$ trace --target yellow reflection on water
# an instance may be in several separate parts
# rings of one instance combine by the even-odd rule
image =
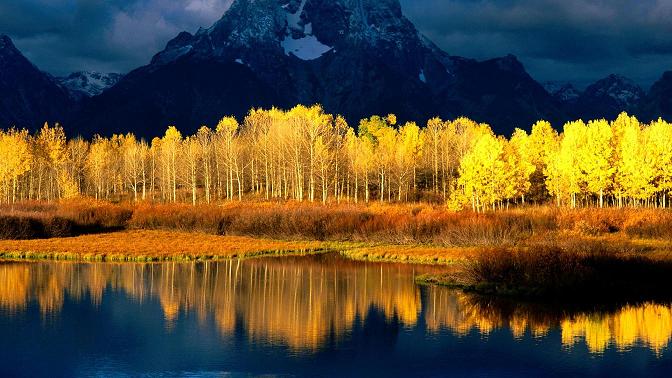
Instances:
[[[316,351],[331,339],[341,340],[375,308],[388,321],[397,320],[405,327],[425,327],[430,332],[448,330],[461,338],[475,331],[485,337],[497,329],[508,329],[516,340],[529,335],[536,338],[548,337],[551,330],[560,330],[560,343],[567,349],[583,342],[592,353],[601,353],[611,346],[623,351],[642,344],[659,355],[672,341],[672,306],[652,303],[626,306],[610,311],[583,313],[559,313],[523,305],[498,303],[444,288],[432,287],[421,290],[413,281],[414,274],[424,273],[435,268],[419,268],[408,265],[362,264],[332,257],[315,258],[289,258],[195,264],[124,264],[10,263],[0,264],[0,309],[9,314],[25,311],[29,303],[36,303],[43,315],[60,311],[66,297],[78,301],[88,300],[96,306],[100,305],[106,290],[122,292],[138,303],[153,300],[161,306],[166,330],[171,331],[183,313],[195,313],[201,325],[211,321],[224,336],[239,330],[245,331],[249,340],[284,345],[296,350]]]
[[[560,329],[562,346],[569,348],[584,342],[590,352],[601,354],[611,345],[620,351],[625,351],[639,345],[649,348],[658,355],[672,342],[672,305],[668,304],[647,303],[636,305],[627,305],[613,311],[570,314],[546,311],[536,306],[495,303],[462,293],[429,287],[425,312],[427,328],[432,332],[447,328],[458,335],[464,336],[473,330],[487,336],[493,329],[506,328],[510,330],[514,338],[519,339],[529,333],[533,337],[545,337],[553,329]]]
[[[162,309],[166,329],[171,330],[181,314],[191,311],[196,313],[200,322],[212,319],[222,334],[230,334],[238,327],[245,330],[250,340],[263,340],[297,349],[316,350],[332,336],[338,339],[349,332],[358,322],[365,319],[372,308],[383,314],[389,322],[396,318],[406,327],[416,326],[422,308],[419,288],[413,282],[413,267],[376,264],[363,265],[334,258],[313,259],[289,258],[195,264],[121,264],[17,263],[0,265],[0,307],[16,312],[25,309],[29,301],[35,301],[44,315],[61,310],[66,295],[78,302],[88,297],[95,305],[100,304],[106,288],[122,292],[141,303],[147,297],[156,298]]]

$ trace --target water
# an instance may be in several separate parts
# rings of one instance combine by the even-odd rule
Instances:
[[[279,258],[199,264],[151,264],[0,263],[0,376],[122,376],[155,375],[173,376],[272,375],[369,376],[560,376],[670,376],[672,369],[672,304],[649,303],[613,307],[598,311],[578,311],[487,300],[444,288],[421,287],[414,284],[414,275],[438,268],[352,262],[334,256]]]

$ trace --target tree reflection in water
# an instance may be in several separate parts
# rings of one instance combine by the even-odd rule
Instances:
[[[364,322],[372,309],[378,312],[391,322],[396,321],[406,327],[422,327],[431,333],[448,331],[457,336],[464,336],[472,332],[487,335],[497,329],[508,329],[516,340],[528,334],[534,337],[546,337],[551,330],[559,330],[563,347],[570,348],[583,341],[592,353],[601,353],[612,346],[621,351],[641,344],[660,355],[672,340],[672,305],[649,302],[622,306],[600,311],[580,311],[556,310],[506,301],[489,300],[440,287],[421,288],[414,283],[414,275],[433,272],[441,268],[353,262],[334,256],[279,258],[187,264],[115,264],[35,263],[0,263],[0,309],[11,316],[26,310],[34,302],[44,316],[58,312],[63,306],[66,297],[76,302],[88,301],[99,306],[106,291],[122,292],[139,304],[149,301],[160,302],[167,332],[187,313],[195,313],[200,323],[214,321],[221,333],[226,336],[242,328],[250,342],[262,341],[283,345],[303,352],[318,351],[329,339],[343,340],[353,328]]]

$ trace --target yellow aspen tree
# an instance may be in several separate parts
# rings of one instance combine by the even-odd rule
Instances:
[[[491,134],[483,134],[477,141],[472,149],[465,155],[460,164],[460,176],[458,182],[463,189],[466,196],[471,199],[472,209],[475,211],[484,211],[486,205],[490,206],[494,211],[497,201],[502,199],[498,190],[497,186],[502,184],[505,165],[503,158],[504,148],[502,141],[498,138]]]
[[[191,136],[184,139],[181,146],[182,152],[181,157],[183,155],[185,172],[184,173],[185,182],[187,183],[191,190],[192,205],[195,206],[197,203],[198,171],[201,164],[201,150],[199,142],[197,138],[193,136]]]
[[[120,146],[122,155],[123,169],[122,167],[125,185],[130,188],[133,194],[133,201],[137,202],[139,188],[142,178],[142,172],[144,163],[141,148],[138,142],[133,134],[130,133],[120,137]]]
[[[612,185],[614,169],[611,166],[612,148],[611,144],[612,132],[610,125],[606,120],[590,121],[585,130],[584,144],[578,153],[580,154],[578,163],[584,175],[586,182],[587,191],[598,196],[600,208],[604,207],[604,195]]]
[[[668,196],[672,189],[672,125],[669,123],[659,118],[658,120],[652,122],[645,130],[645,139],[646,145],[645,150],[652,156],[651,159],[655,170],[654,177],[655,189],[660,195],[660,206],[664,208],[668,207]]]
[[[345,155],[346,136],[350,129],[344,117],[339,115],[334,119],[332,133],[332,142],[334,167],[333,171],[334,177],[333,181],[334,191],[334,196],[337,202],[340,202],[347,179],[344,165]]]
[[[111,152],[108,140],[99,136],[95,136],[92,141],[86,163],[87,169],[87,175],[94,186],[95,198],[100,200],[106,196],[106,191],[107,165],[109,164]]]
[[[49,175],[49,191],[48,199],[56,198],[57,199],[62,197],[62,190],[66,188],[70,189],[69,186],[67,174],[64,174],[63,167],[67,160],[66,138],[63,128],[58,124],[51,128],[46,122],[43,127],[39,132],[37,137],[41,145],[44,149],[48,167]]]
[[[374,156],[373,147],[371,139],[365,136],[359,137],[356,135],[353,129],[349,129],[346,135],[346,139],[345,146],[349,170],[354,177],[352,194],[348,186],[348,198],[352,197],[355,203],[359,202],[360,183],[363,181],[364,191],[364,199],[368,204],[369,196],[369,177],[372,169]]]
[[[332,162],[331,157],[331,153],[328,146],[323,142],[322,136],[319,136],[314,144],[314,151],[317,170],[317,175],[321,180],[322,203],[326,204],[328,197],[328,189],[329,169]]]
[[[173,202],[177,202],[177,176],[178,162],[182,140],[182,135],[175,126],[169,126],[162,139],[161,145],[161,149],[165,166],[168,180],[172,196],[171,199]]]
[[[206,126],[202,126],[198,131],[196,137],[200,151],[201,160],[202,164],[201,169],[201,173],[202,177],[206,203],[211,203],[211,193],[213,174],[213,155],[214,157],[212,138],[213,140],[213,132]]]
[[[586,177],[585,173],[581,168],[581,157],[587,155],[583,152],[586,147],[586,138],[587,126],[582,120],[565,123],[562,135],[558,160],[561,177],[564,181],[565,197],[570,200],[572,209],[577,207],[577,195],[586,189]]]
[[[141,173],[142,191],[142,201],[146,200],[147,196],[147,187],[149,163],[150,155],[151,157],[150,147],[144,139],[141,139],[138,144],[139,152],[139,157]]]
[[[17,199],[18,179],[31,169],[32,157],[29,142],[28,132],[24,130],[19,131],[12,129],[7,132],[0,131],[0,179],[6,195],[6,202],[14,203]]]
[[[546,150],[544,168],[543,172],[545,179],[545,183],[546,189],[551,196],[555,197],[556,204],[559,208],[562,204],[563,195],[567,192],[566,187],[566,182],[561,168],[560,149],[561,144],[559,135],[557,136],[550,142],[545,145]]]
[[[461,162],[464,158],[473,148],[482,135],[490,134],[492,137],[492,130],[489,125],[476,122],[465,117],[461,117],[447,124],[446,131],[444,161],[443,171],[445,172],[442,184],[444,198],[447,198],[447,191],[455,188]]]
[[[612,136],[611,141],[612,154],[610,164],[614,171],[612,187],[611,191],[614,197],[615,205],[620,208],[624,205],[624,200],[626,196],[625,189],[622,185],[621,175],[619,171],[622,164],[622,151],[621,147],[623,140],[625,129],[625,123],[621,121],[611,121]]]
[[[415,185],[416,168],[422,154],[422,136],[419,128],[414,122],[409,122],[400,128],[397,134],[397,138],[395,156],[395,170],[398,188],[398,201],[402,201],[402,195],[404,191],[410,188],[409,179]]]
[[[350,186],[350,180],[348,180],[346,187],[346,197],[349,201],[352,196],[356,204],[358,201],[359,181],[358,158],[359,141],[353,129],[348,129],[345,138],[344,148],[347,164],[347,169],[354,177],[353,187]]]
[[[432,172],[432,182],[434,193],[438,193],[439,189],[439,169],[441,160],[440,155],[443,134],[445,129],[445,123],[439,118],[433,118],[428,121],[425,129],[423,130],[424,138],[426,145],[426,156],[430,158],[430,164]]]
[[[617,184],[623,191],[624,196],[630,199],[632,205],[637,205],[651,196],[655,190],[653,183],[653,178],[655,174],[655,170],[647,156],[646,145],[644,141],[644,134],[641,124],[637,119],[626,114],[622,113],[613,123],[613,127],[619,130],[621,135],[620,139],[620,143],[617,147],[619,152],[620,159],[616,167],[615,180]]]
[[[549,191],[546,187],[546,177],[544,172],[547,170],[546,164],[549,159],[548,154],[552,149],[552,145],[557,142],[558,134],[549,122],[541,120],[535,123],[532,127],[529,138],[528,151],[532,163],[535,167],[535,171],[531,175],[530,180],[531,184],[529,192],[533,196],[535,200],[543,199]]]
[[[238,132],[239,125],[236,119],[232,117],[224,117],[219,122],[217,126],[216,131],[218,142],[223,153],[223,164],[225,168],[226,198],[229,200],[233,200],[234,194],[234,176],[240,177],[237,168],[237,164],[238,160],[236,144],[236,136]],[[238,179],[238,184],[239,200],[240,198],[242,189],[240,183],[240,179]]]
[[[283,189],[279,172],[282,171],[280,162],[281,158],[278,132],[274,133],[279,124],[279,120],[284,117],[284,112],[274,108],[269,110],[257,109],[252,109],[246,117],[244,121],[244,125],[243,129],[249,142],[250,158],[252,162],[256,161],[256,164],[250,162],[249,166],[255,166],[261,180],[263,180],[263,189],[267,200],[273,197],[275,198],[283,196]],[[216,169],[218,173],[220,169]]]
[[[293,121],[293,126],[302,133],[302,145],[305,145],[304,149],[307,153],[308,179],[308,198],[310,202],[314,202],[315,198],[316,184],[317,158],[316,153],[316,146],[318,139],[322,138],[322,144],[327,136],[327,127],[331,124],[332,120],[331,116],[324,113],[322,107],[317,105],[309,108],[299,105],[289,111],[290,117]]]
[[[89,151],[89,142],[81,138],[76,138],[68,141],[67,145],[68,153],[68,161],[66,165],[68,170],[68,175],[72,177],[77,186],[77,191],[80,193],[84,193],[86,189],[86,164]]]
[[[301,201],[305,200],[305,194],[304,190],[306,178],[305,175],[306,165],[308,165],[308,170],[312,169],[314,161],[314,155],[308,156],[307,146],[304,128],[307,122],[309,109],[304,106],[296,106],[286,113],[286,117],[280,121],[281,134],[285,137],[285,142],[286,153],[289,158],[292,175],[292,182],[294,197],[297,200]],[[311,185],[309,181],[309,193]],[[305,162],[306,156],[309,161]]]
[[[510,140],[506,145],[506,154],[507,170],[510,174],[510,180],[508,180],[509,189],[507,198],[520,197],[523,205],[525,204],[525,195],[529,192],[531,185],[530,179],[536,168],[534,161],[535,157],[531,154],[530,143],[530,138],[526,132],[520,129],[516,129],[513,134]]]
[[[391,167],[393,163],[396,149],[397,130],[392,127],[396,122],[396,117],[393,115],[388,115],[385,119],[378,116],[374,116],[368,119],[365,119],[360,122],[359,133],[361,137],[369,138],[374,149],[375,165],[376,163],[379,179],[379,198],[380,202],[384,202],[387,189],[388,201],[391,197],[391,184],[390,186]]]
[[[156,187],[158,180],[158,169],[160,161],[161,142],[161,138],[154,137],[151,142],[148,153],[149,155],[148,169],[149,173],[149,186],[151,194],[151,200],[153,201],[155,197],[155,193]]]

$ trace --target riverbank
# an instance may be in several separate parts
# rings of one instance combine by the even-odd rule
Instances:
[[[282,241],[247,237],[210,235],[202,233],[150,230],[136,230],[87,235],[65,238],[56,238],[36,240],[0,240],[0,259],[20,259],[35,260],[40,259],[65,260],[134,262],[212,260],[280,255],[284,256],[320,253],[328,251],[324,243],[313,241]]]
[[[643,240],[638,243],[623,244],[591,241],[584,241],[563,246],[557,244],[549,245],[534,245],[529,247],[512,249],[502,248],[484,250],[472,259],[451,272],[418,276],[415,281],[421,284],[446,286],[484,295],[522,298],[538,300],[603,302],[633,300],[672,299],[672,292],[669,288],[669,278],[672,273],[672,258],[669,245],[638,249],[633,247],[647,245]]]
[[[349,260],[380,262],[422,264],[441,267],[438,272],[417,277],[415,282],[426,285],[447,286],[478,294],[541,300],[583,299],[600,301],[658,299],[672,298],[667,282],[672,272],[672,243],[652,240],[625,240],[614,237],[580,237],[576,235],[557,235],[542,242],[530,240],[528,245],[513,248],[471,247],[454,247],[423,245],[402,245],[298,240],[279,240],[239,236],[221,236],[202,233],[158,230],[128,230],[72,237],[31,240],[0,240],[0,260],[42,260],[108,262],[161,262],[216,261],[277,256],[302,256],[336,252]]]
[[[0,209],[0,247],[0,259],[47,259],[93,261],[134,261],[143,262],[213,260],[267,256],[305,255],[332,252],[353,260],[434,265],[445,267],[446,273],[418,278],[421,283],[454,286],[481,293],[507,296],[548,297],[575,291],[601,293],[642,292],[666,295],[666,278],[672,275],[672,212],[664,209],[588,209],[572,210],[547,207],[518,209],[484,214],[449,211],[442,207],[426,205],[329,204],[249,202],[199,206],[143,204],[121,205],[85,200],[52,204],[28,203]]]
[[[219,236],[196,232],[188,232],[153,230],[131,230],[71,237],[29,240],[0,240],[0,259],[108,261],[121,262],[201,261],[272,256],[306,255],[333,252],[352,260],[433,265],[447,265],[475,257],[479,251],[475,248],[452,248],[425,246],[410,246],[358,243],[309,241],[289,241],[237,236]]]

